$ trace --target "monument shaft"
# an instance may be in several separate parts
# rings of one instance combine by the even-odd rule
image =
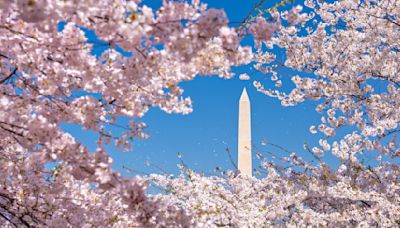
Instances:
[[[251,118],[250,101],[246,89],[244,89],[240,98],[239,105],[239,113],[238,136],[238,168],[241,173],[251,176],[252,174],[252,163],[251,130]]]

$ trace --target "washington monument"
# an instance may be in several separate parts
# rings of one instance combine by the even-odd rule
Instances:
[[[241,174],[245,174],[251,176],[252,174],[252,162],[251,139],[251,118],[250,101],[247,93],[246,88],[244,88],[239,101],[239,112],[238,135],[238,168]]]

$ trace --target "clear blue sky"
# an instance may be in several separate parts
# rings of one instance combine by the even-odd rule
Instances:
[[[312,135],[308,130],[310,125],[319,123],[320,116],[315,112],[313,103],[309,102],[293,107],[282,107],[279,101],[257,92],[251,83],[254,79],[259,80],[267,85],[274,85],[268,78],[258,73],[249,81],[242,81],[237,78],[226,80],[216,77],[198,77],[193,81],[185,82],[180,85],[184,88],[184,96],[190,96],[193,102],[194,112],[188,115],[167,114],[157,108],[153,108],[140,120],[148,124],[147,132],[151,135],[148,140],[135,140],[133,151],[126,153],[114,148],[109,148],[109,152],[114,160],[114,168],[128,175],[130,175],[121,167],[125,166],[144,172],[157,172],[157,168],[145,166],[145,162],[149,161],[170,173],[177,174],[178,153],[182,153],[182,158],[190,168],[210,174],[218,166],[225,170],[233,168],[226,151],[228,147],[235,162],[237,158],[237,139],[238,101],[243,87],[247,88],[251,100],[252,116],[252,141],[259,149],[263,139],[282,146],[307,159],[313,159],[303,148],[303,144],[306,140],[310,144],[316,143],[320,135]],[[224,8],[231,21],[241,21],[253,7],[257,1],[251,0],[208,0],[209,7],[216,8]],[[66,125],[65,129],[71,133],[92,150],[95,146],[96,135],[90,132],[82,131],[77,126]],[[161,4],[161,0],[143,1],[147,5],[157,7]],[[240,67],[234,70],[238,74],[250,71],[249,67]],[[331,156],[327,156],[329,164],[335,164]],[[270,147],[268,149],[282,155],[284,155],[279,151]],[[277,1],[267,1],[267,6],[273,5]],[[253,156],[253,164],[258,165],[257,159]]]

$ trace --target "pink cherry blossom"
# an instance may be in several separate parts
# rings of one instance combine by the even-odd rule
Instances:
[[[400,112],[399,68],[400,7],[397,1],[383,0],[354,1],[350,0],[330,2],[306,0],[304,13],[299,6],[281,14],[275,8],[268,19],[261,14],[246,25],[247,32],[231,27],[224,10],[210,9],[200,2],[164,1],[159,9],[149,7],[139,1],[111,0],[88,1],[34,0],[0,1],[0,152],[0,223],[2,227],[260,227],[270,226],[397,227],[400,223],[400,169],[397,161],[400,151],[396,137],[399,132]],[[232,67],[254,63],[254,69],[271,76],[274,88],[265,87],[258,78],[252,82],[257,91],[281,100],[283,106],[292,106],[308,100],[317,102],[316,111],[322,114],[321,122],[310,126],[310,132],[321,136],[318,145],[303,145],[313,158],[310,162],[293,152],[263,140],[262,145],[267,150],[256,152],[261,164],[255,173],[266,174],[258,178],[247,176],[235,171],[228,171],[216,176],[204,176],[181,165],[181,176],[152,174],[147,176],[126,177],[112,169],[113,158],[107,154],[108,143],[127,151],[136,138],[147,138],[146,124],[132,119],[143,117],[153,106],[169,113],[189,114],[192,110],[191,98],[182,96],[181,82],[193,80],[197,75],[216,75],[227,79],[234,76]],[[61,124],[74,124],[98,134],[96,150],[91,151],[76,138],[64,131]],[[323,162],[328,153],[336,157],[340,163],[337,169]],[[153,195],[145,193],[151,183],[159,187],[166,193]],[[243,35],[250,35],[255,42],[254,47],[242,46]],[[364,164],[364,158],[375,157],[376,165]],[[276,47],[284,53],[282,63],[277,60]],[[290,79],[286,80],[280,69],[290,69]],[[131,119],[125,127],[117,121],[122,117]],[[86,34],[93,31],[99,41],[94,41]],[[114,126],[124,131],[117,135],[112,132]],[[248,73],[243,73],[240,79],[249,79]],[[286,90],[286,81],[294,86]],[[103,47],[101,53],[93,53]]]

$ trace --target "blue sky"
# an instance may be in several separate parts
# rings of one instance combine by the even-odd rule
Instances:
[[[315,102],[307,102],[294,107],[282,107],[277,99],[271,98],[257,92],[252,85],[252,80],[259,80],[267,85],[273,84],[265,75],[255,74],[250,81],[242,81],[237,78],[227,80],[216,77],[197,77],[192,81],[181,83],[185,96],[190,96],[193,102],[194,109],[193,113],[186,115],[168,114],[156,108],[152,108],[145,116],[137,121],[142,121],[148,124],[147,132],[151,137],[146,140],[136,140],[132,151],[127,153],[114,148],[109,148],[109,154],[114,158],[114,168],[127,175],[134,175],[124,170],[123,166],[146,173],[157,172],[161,169],[173,174],[180,173],[176,165],[180,162],[176,154],[180,153],[184,162],[191,168],[211,175],[217,166],[225,170],[234,168],[230,161],[227,151],[228,148],[233,159],[236,163],[237,153],[238,100],[243,88],[246,87],[250,97],[252,112],[252,140],[255,147],[252,152],[258,152],[260,147],[284,156],[282,152],[270,147],[262,147],[260,142],[264,139],[270,142],[284,147],[307,159],[312,159],[311,155],[303,149],[303,145],[305,141],[311,145],[315,144],[321,135],[312,135],[308,130],[310,125],[319,123],[320,115],[314,111]],[[210,0],[206,1],[211,8],[223,8],[231,21],[242,21],[257,2],[253,0]],[[96,135],[92,132],[82,131],[77,126],[65,125],[64,128],[93,150],[95,146]],[[237,75],[251,71],[249,67],[239,67],[234,69]],[[161,4],[161,0],[143,1],[146,5],[157,7]],[[332,157],[328,156],[325,160],[332,165],[336,164]],[[272,6],[277,1],[267,1],[266,6]],[[254,153],[253,160],[254,166],[259,165]],[[149,167],[144,164],[148,161],[153,165]]]

